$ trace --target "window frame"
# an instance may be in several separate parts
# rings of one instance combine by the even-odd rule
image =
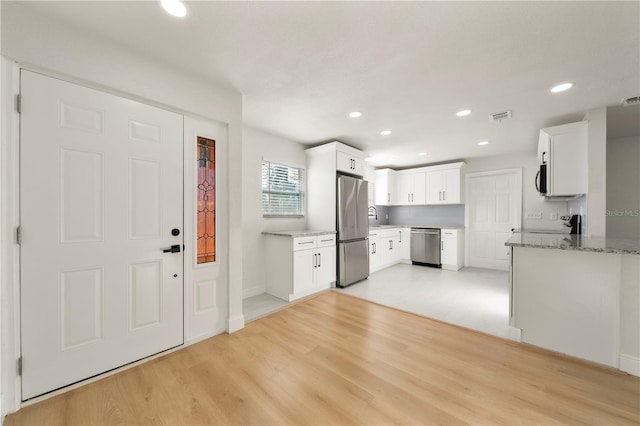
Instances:
[[[267,158],[262,158],[261,163],[261,210],[263,218],[304,218],[306,213],[306,168],[301,165],[293,163],[281,161],[273,161]],[[297,169],[301,175],[302,184],[298,189],[297,195],[299,202],[299,213],[281,213],[265,212],[263,203],[262,202],[262,197],[264,196],[265,192],[262,185],[263,170],[265,163],[269,164],[269,170],[272,164],[286,167],[289,169]]]

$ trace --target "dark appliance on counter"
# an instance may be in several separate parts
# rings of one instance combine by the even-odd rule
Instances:
[[[441,230],[437,228],[425,228],[411,227],[411,240],[410,255],[412,264],[436,267],[441,269]]]
[[[368,235],[369,231],[368,202],[368,182],[361,179],[345,175],[337,175],[337,218],[338,262],[337,287],[344,287],[369,277],[369,258]]]
[[[566,222],[563,224],[567,227],[571,228],[570,234],[579,235],[581,234],[581,215],[568,215],[566,216],[561,216],[561,219]]]

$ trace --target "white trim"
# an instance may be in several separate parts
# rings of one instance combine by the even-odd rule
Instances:
[[[511,174],[516,174],[517,186],[519,189],[519,194],[520,201],[518,204],[518,210],[516,213],[516,226],[513,228],[521,228],[522,220],[522,207],[523,199],[522,176],[522,168],[511,168],[509,169],[503,169],[479,172],[466,173],[465,176],[464,198],[465,210],[465,243],[464,264],[465,268],[469,266],[470,250],[470,243],[471,243],[469,234],[470,212],[470,208],[471,206],[469,202],[470,193],[469,186],[471,178],[487,176],[493,176]]]
[[[266,286],[257,286],[255,287],[243,289],[243,300],[252,297],[260,295],[265,293],[266,291]]]
[[[226,325],[226,331],[231,334],[244,328],[245,322],[244,315],[238,315],[236,316],[228,319]]]
[[[619,354],[619,369],[629,374],[640,377],[640,358],[622,354]]]
[[[1,185],[0,190],[0,232],[2,244],[0,248],[0,285],[1,341],[0,348],[2,352],[0,370],[0,393],[2,400],[1,404],[0,421],[6,414],[14,412],[20,408],[21,392],[21,382],[16,369],[16,361],[20,355],[20,292],[19,281],[20,251],[15,238],[16,229],[19,223],[19,115],[15,108],[15,97],[20,91],[20,69],[18,64],[1,56],[2,76],[2,86],[1,113],[2,127],[0,154]]]

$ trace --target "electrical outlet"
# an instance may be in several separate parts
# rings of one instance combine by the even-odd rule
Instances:
[[[542,213],[540,212],[528,212],[526,215],[526,219],[533,220],[541,220],[542,218]]]
[[[558,220],[558,216],[559,216],[557,212],[551,212],[549,216],[549,219],[552,220]]]
[[[385,214],[385,219],[389,220],[387,219],[389,218],[388,214]]]

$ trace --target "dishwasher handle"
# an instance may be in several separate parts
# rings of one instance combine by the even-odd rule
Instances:
[[[440,230],[436,229],[412,229],[411,232],[413,234],[417,234],[436,235],[440,235]]]

